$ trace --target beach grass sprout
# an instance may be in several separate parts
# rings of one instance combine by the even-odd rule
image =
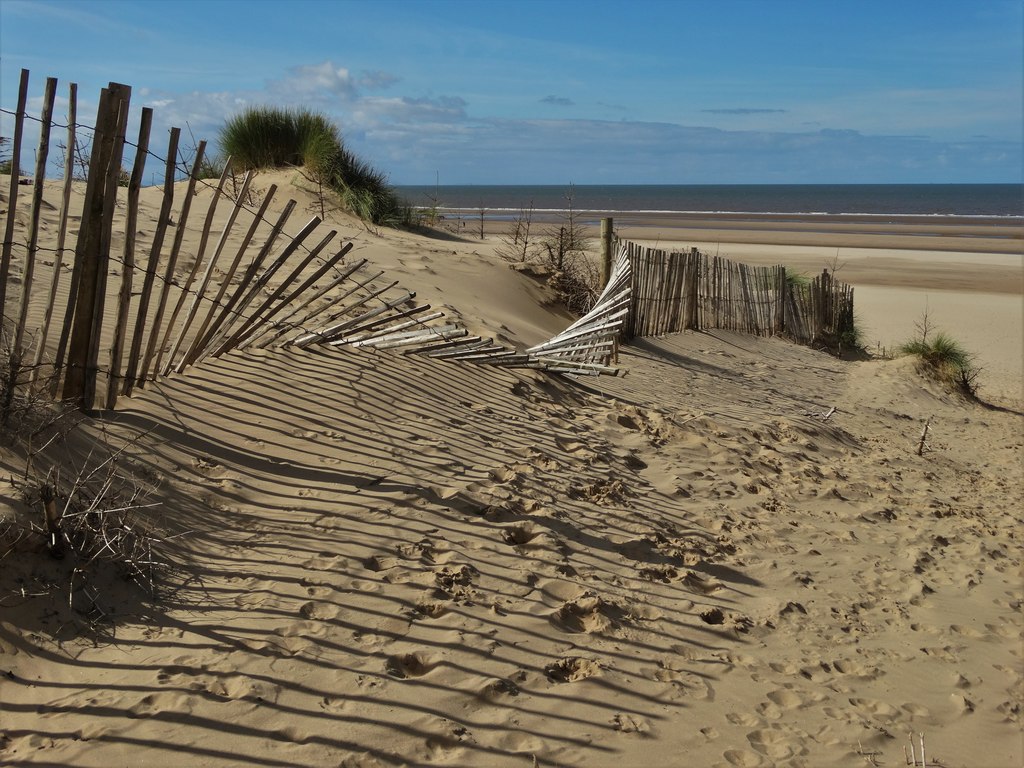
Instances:
[[[974,363],[974,356],[969,352],[953,337],[942,331],[932,332],[933,328],[927,313],[918,324],[919,336],[906,342],[899,347],[899,354],[917,357],[919,363],[919,367],[925,374],[969,398],[975,398],[980,370]]]

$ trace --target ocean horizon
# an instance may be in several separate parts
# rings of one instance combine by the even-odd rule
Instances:
[[[827,184],[701,185],[572,185],[572,208],[580,211],[609,213],[690,214],[757,214],[1009,217],[1024,217],[1024,185],[1007,184]],[[538,213],[553,213],[568,210],[570,185],[394,185],[395,191],[411,206],[437,209],[441,212],[485,211],[492,214],[512,213],[531,208]]]

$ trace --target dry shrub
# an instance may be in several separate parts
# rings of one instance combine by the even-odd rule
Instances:
[[[0,437],[0,458],[9,466],[22,467],[9,478],[11,504],[0,508],[0,606],[10,606],[30,598],[47,600],[64,623],[80,624],[83,619],[93,629],[106,621],[120,601],[118,584],[129,582],[147,599],[157,593],[163,567],[160,527],[155,516],[154,483],[140,481],[128,457],[139,438],[114,449],[103,430],[85,429],[85,417],[66,404],[49,402],[49,383],[43,380],[30,385],[13,376],[14,389],[9,391],[7,370],[0,371],[0,397],[6,405]],[[9,365],[10,355],[1,351],[2,365]]]

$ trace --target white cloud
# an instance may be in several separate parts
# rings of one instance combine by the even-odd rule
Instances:
[[[268,83],[268,90],[272,93],[285,96],[292,100],[299,98],[325,99],[330,98],[350,99],[355,97],[357,92],[356,82],[347,68],[335,66],[330,60],[314,65],[301,65],[290,68],[286,77]]]

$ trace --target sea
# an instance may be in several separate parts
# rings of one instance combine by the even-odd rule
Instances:
[[[607,213],[689,214],[694,213],[736,214],[761,214],[1004,217],[1024,217],[1024,186],[1017,184],[875,184],[802,185],[528,185],[484,185],[396,186],[395,191],[411,206],[438,209],[440,213],[452,212],[485,211],[488,218],[514,217],[520,210],[532,207],[536,213],[554,213],[567,210],[571,206],[574,210]]]

